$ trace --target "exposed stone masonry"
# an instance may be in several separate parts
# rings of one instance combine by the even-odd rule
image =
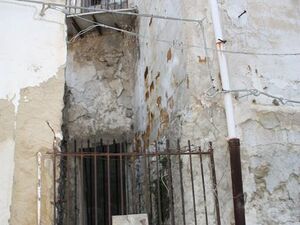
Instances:
[[[65,131],[70,137],[96,135],[112,140],[113,138],[130,139],[133,133],[133,110],[132,99],[135,73],[136,45],[135,40],[127,37],[120,33],[114,32],[106,32],[101,37],[96,31],[75,42],[70,44],[68,50],[68,64],[66,74],[66,93],[65,100],[66,106],[64,112]]]

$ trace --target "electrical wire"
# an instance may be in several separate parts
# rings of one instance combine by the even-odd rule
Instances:
[[[155,41],[170,44],[175,47],[184,48],[198,48],[211,51],[227,53],[232,54],[237,54],[265,56],[300,56],[300,52],[292,53],[272,53],[252,52],[239,51],[227,50],[218,50],[218,49],[205,46],[195,45],[184,44],[182,41],[174,40],[173,41],[169,40],[160,39],[156,38]],[[130,35],[138,37],[149,40],[153,40],[153,38],[138,33],[115,27],[107,25],[84,18],[81,16],[74,14],[73,15],[73,16],[80,19],[93,24],[95,24],[78,33],[74,36],[76,37],[73,41],[85,33],[97,27],[101,27],[114,30],[121,32],[126,33]]]
[[[184,18],[165,16],[152,14],[148,14],[132,12],[124,11],[129,9],[114,10],[85,7],[68,5],[55,3],[31,0],[12,0],[15,1],[20,2],[24,2],[40,4],[51,7],[53,6],[56,7],[60,7],[70,9],[79,9],[91,11],[96,12],[102,12],[107,13],[118,14],[134,16],[150,18],[154,18],[158,19],[169,20],[179,21],[186,22],[198,23],[203,21],[204,19],[205,18],[198,19],[194,19]],[[67,11],[66,14],[68,14],[68,18],[69,16],[80,15],[84,15],[89,13],[77,14],[69,14]],[[134,10],[136,9],[134,8],[128,8]]]
[[[100,27],[109,29],[128,34],[132,36],[138,37],[143,39],[150,40],[151,38],[145,35],[139,34],[135,32],[130,31],[123,29],[107,25],[100,23],[84,18],[80,16],[74,15],[75,17],[90,23],[94,24],[79,32],[73,37],[70,40],[70,42],[72,42],[82,35],[92,30],[97,27]],[[155,41],[169,44],[176,45],[174,44],[177,42],[168,40],[160,39],[155,39]]]
[[[136,16],[153,18],[169,20],[173,20],[185,22],[191,22],[202,23],[206,18],[198,19],[190,19],[164,16],[151,14],[144,14],[131,12],[127,12],[120,10],[114,10],[98,9],[94,8],[73,6],[55,3],[46,2],[31,0],[14,0],[12,1],[23,2],[41,4],[48,7],[42,10],[46,10],[49,8],[55,9],[68,15],[66,17],[72,17],[82,18],[82,14],[70,14],[67,12],[57,8],[58,7],[73,9],[83,9],[91,11],[100,12],[104,12],[117,14],[132,15]],[[216,52],[221,52],[231,54],[253,55],[256,56],[300,56],[300,52],[290,53],[279,53],[257,52],[240,51],[228,50],[220,50],[211,47],[207,47],[204,49]],[[203,46],[195,45],[189,45],[182,43],[184,42],[158,39],[155,41],[171,44],[175,47],[179,45],[178,47],[194,48],[199,48],[203,49]],[[144,38],[148,37],[143,37],[139,34],[122,29],[117,28],[103,24],[98,23],[98,25],[108,29],[113,29],[117,31]],[[87,29],[86,33],[93,29]],[[89,22],[95,23],[93,20]],[[94,26],[94,28],[98,26]]]
[[[300,54],[299,52],[293,53],[273,53],[251,52],[240,51],[224,50],[220,50],[213,48],[207,47],[205,42],[204,46],[183,44],[183,42],[173,41],[161,39],[155,39],[155,41],[171,44],[175,47],[177,43],[180,47],[184,47],[191,48],[191,47],[204,49],[205,51],[209,50],[218,52],[219,51],[224,53],[237,54],[251,55],[262,56],[299,56]],[[243,97],[251,95],[257,96],[261,95],[278,100],[278,101],[284,105],[288,103],[293,103],[300,104],[300,101],[296,100],[293,100],[269,94],[270,93],[263,92],[257,89],[242,89],[230,90],[216,91],[213,93],[208,94],[209,91],[216,89],[213,85],[206,93],[206,96],[213,97],[219,93],[247,93]],[[151,38],[134,32],[119,28],[118,28],[100,23],[84,18],[82,16],[75,14],[71,15],[75,17],[86,21],[94,24],[81,31],[74,36],[70,41],[71,42],[75,40],[80,36],[92,30],[97,27],[101,27],[125,33],[134,36],[146,39],[152,40]],[[48,5],[49,8],[55,9],[59,11],[68,14],[60,9],[54,6],[60,6],[72,8],[86,8],[84,7],[77,7],[69,6],[53,3],[46,3],[38,1],[28,0],[13,0],[16,1],[28,2],[35,3],[39,3],[44,5],[42,6]],[[156,17],[161,19],[186,20],[184,19],[174,18],[170,18],[159,16]],[[111,12],[113,13],[117,11],[109,10],[97,10],[100,11]],[[199,20],[193,20],[193,22],[199,22]],[[145,15],[148,16],[154,17],[154,15]]]
[[[278,100],[281,104],[285,105],[288,103],[300,104],[300,101],[296,100],[289,99],[281,97],[276,96],[259,90],[257,89],[234,89],[232,90],[224,90],[220,91],[216,90],[215,93],[206,93],[206,96],[210,97],[214,97],[218,94],[223,93],[245,93],[245,95],[238,97],[240,98],[245,97],[251,95],[256,96],[256,97],[261,95],[274,99]]]

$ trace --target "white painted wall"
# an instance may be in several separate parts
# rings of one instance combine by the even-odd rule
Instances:
[[[13,100],[16,107],[18,106],[19,94],[20,89],[30,86],[34,86],[52,77],[57,72],[59,65],[64,65],[66,56],[65,35],[64,18],[64,14],[53,10],[47,10],[44,17],[40,16],[41,5],[33,4],[29,4],[11,1],[3,1],[0,8],[3,18],[0,23],[4,31],[1,39],[0,64],[2,76],[6,78],[1,80],[0,98],[9,99]]]
[[[31,86],[37,86],[41,83],[56,75],[59,68],[64,66],[66,57],[65,31],[64,16],[62,13],[52,10],[48,10],[43,18],[39,14],[41,9],[40,5],[9,1],[0,1],[0,14],[2,18],[0,21],[0,26],[2,30],[0,38],[0,99],[8,100],[13,102],[15,109],[15,116],[18,116],[18,105],[21,89]],[[13,135],[0,143],[0,225],[7,225],[10,217],[10,208],[12,196],[14,163],[15,136]],[[6,108],[0,108],[0,116],[5,114]],[[14,130],[18,124],[15,124]]]

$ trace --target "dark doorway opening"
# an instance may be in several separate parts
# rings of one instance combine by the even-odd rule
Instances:
[[[109,225],[110,223],[109,219],[111,215],[119,215],[124,214],[124,209],[126,209],[126,201],[124,201],[126,194],[124,186],[125,186],[125,164],[120,156],[109,156],[109,161],[106,156],[102,156],[94,157],[92,156],[83,158],[83,183],[82,185],[86,208],[86,225]],[[123,151],[120,144],[115,143],[111,145],[106,145],[100,144],[92,148],[88,147],[83,149],[83,152],[90,153],[88,152],[107,153],[109,148],[109,154],[120,153]],[[108,193],[110,197],[108,200]]]

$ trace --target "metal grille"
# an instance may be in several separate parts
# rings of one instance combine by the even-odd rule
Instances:
[[[189,141],[186,147],[181,147],[178,140],[175,148],[170,148],[169,140],[164,143],[155,143],[146,148],[137,147],[124,143],[103,144],[102,140],[96,141],[80,141],[74,140],[67,144],[64,152],[52,152],[54,164],[53,171],[55,184],[59,190],[54,189],[54,217],[55,225],[112,225],[112,215],[119,215],[143,213],[148,213],[149,225],[164,225],[221,224],[217,188],[213,150],[211,142],[207,150],[203,150],[199,147],[194,147]]]
[[[128,0],[67,0],[67,5],[75,7],[84,7],[87,9],[69,9],[69,12],[76,13],[81,13],[85,12],[94,11],[97,9],[115,10],[120,9],[124,9],[128,8]]]

